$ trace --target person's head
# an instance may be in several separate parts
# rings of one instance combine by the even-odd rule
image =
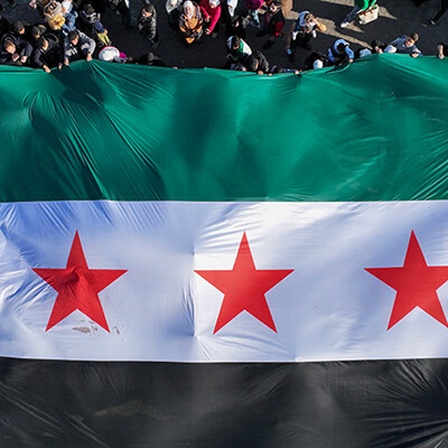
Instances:
[[[89,16],[94,14],[95,12],[95,11],[91,4],[88,3],[84,6],[84,10],[85,14]]]
[[[14,42],[12,40],[6,39],[4,42],[3,46],[6,52],[10,54],[12,54],[16,53],[16,46]]]
[[[48,48],[49,44],[47,39],[43,36],[41,36],[37,41],[37,45],[40,50],[46,51]]]
[[[20,21],[16,21],[13,25],[12,27],[14,32],[21,35],[25,34],[25,28],[22,22]]]
[[[241,44],[241,40],[238,36],[234,35],[233,37],[232,35],[231,45],[231,49],[233,50],[237,50],[239,49]]]
[[[35,39],[37,40],[41,35],[42,37],[43,31],[44,33],[44,28],[39,26],[33,26],[31,29],[31,36]]]
[[[308,24],[309,24],[315,21],[315,16],[313,14],[309,13],[307,13],[304,17],[304,21]]]
[[[246,59],[245,63],[245,67],[246,66],[248,70],[253,71],[257,71],[259,67],[259,62],[257,58],[256,58],[252,55],[251,55]]]
[[[142,15],[145,17],[149,17],[153,15],[153,9],[149,4],[145,4],[143,8],[142,9]]]
[[[183,11],[186,15],[188,17],[192,17],[194,14],[195,10],[193,2],[190,0],[186,0],[183,5]]]
[[[336,50],[339,54],[344,54],[347,46],[349,46],[346,43],[342,42],[337,45]]]
[[[414,32],[412,33],[410,33],[406,38],[404,44],[408,48],[413,46],[419,39],[419,37],[418,33]]]
[[[215,8],[219,6],[220,4],[220,0],[209,0],[209,4],[211,8]]]
[[[279,6],[274,2],[273,2],[269,4],[269,12],[272,13],[276,13],[279,8]]]
[[[74,30],[73,30],[68,33],[68,38],[70,42],[74,45],[77,45],[79,41],[79,35],[78,31]]]

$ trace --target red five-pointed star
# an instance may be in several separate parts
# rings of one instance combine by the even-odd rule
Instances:
[[[419,307],[435,319],[445,326],[448,326],[447,320],[436,291],[439,288],[448,280],[448,266],[428,266],[417,239],[413,231],[412,231],[403,267],[371,268],[365,269],[370,273],[397,291],[388,327],[388,331],[391,328],[414,309]]]
[[[254,264],[249,244],[245,233],[244,233],[240,244],[234,265],[232,270],[217,270],[213,271],[201,270],[194,271],[223,293],[224,297],[214,330],[214,334],[242,312],[246,311],[259,320],[275,332],[277,331],[265,297],[265,293],[290,274],[294,270],[257,270]]]
[[[58,292],[55,303],[46,328],[46,332],[76,310],[80,311],[107,331],[110,331],[99,298],[97,294],[127,271],[121,270],[89,269],[84,254],[78,232],[76,232],[68,258],[66,268],[59,269],[55,268],[34,268],[33,270],[52,287]]]

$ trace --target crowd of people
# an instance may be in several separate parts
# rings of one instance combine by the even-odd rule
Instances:
[[[317,69],[328,66],[348,64],[359,58],[375,53],[404,53],[416,58],[422,54],[417,45],[420,36],[415,31],[388,42],[373,40],[370,46],[353,49],[349,41],[340,37],[324,52],[313,51],[312,43],[326,28],[325,24],[309,10],[300,11],[292,28],[286,29],[286,21],[281,7],[277,0],[172,0],[166,0],[164,15],[173,33],[173,39],[187,48],[193,45],[200,45],[204,39],[215,39],[220,33],[225,34],[226,58],[221,68],[267,74],[283,72],[299,73],[303,70]],[[152,0],[141,0],[141,8],[136,23],[132,23],[128,0],[30,0],[27,7],[38,10],[40,19],[37,23],[30,24],[19,18],[11,24],[2,16],[0,22],[0,64],[33,67],[49,73],[54,68],[61,69],[74,61],[82,59],[90,61],[94,58],[111,62],[164,66],[162,59],[156,55],[160,39],[158,28],[160,16]],[[113,9],[121,18],[123,27],[128,30],[135,28],[148,43],[148,51],[138,56],[125,54],[113,45],[113,39],[102,19],[107,9]],[[264,51],[253,51],[246,36],[248,27],[255,28],[257,37],[264,37],[263,50],[273,47],[280,37],[287,35],[287,45],[277,45],[290,64],[294,64],[297,47],[309,52],[302,68],[287,68],[270,64]],[[344,28],[357,19],[361,13],[377,8],[376,0],[354,0],[354,6],[338,26]],[[435,24],[448,8],[448,1],[442,0],[441,8],[430,24]],[[448,46],[441,41],[437,48],[437,56],[442,59],[448,54]],[[412,0],[418,4],[426,0]],[[16,0],[7,0],[12,6]]]

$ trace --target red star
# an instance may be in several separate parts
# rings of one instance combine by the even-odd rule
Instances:
[[[436,291],[439,288],[448,280],[448,266],[428,266],[418,241],[412,230],[403,267],[373,268],[368,268],[365,270],[373,275],[397,291],[388,327],[388,331],[391,328],[413,310],[418,307],[445,326],[448,326],[447,320]]]
[[[265,297],[265,293],[290,274],[294,270],[257,270],[254,264],[249,244],[245,233],[244,233],[240,244],[234,265],[232,270],[219,270],[213,271],[195,270],[198,274],[223,293],[224,297],[214,330],[214,334],[242,312],[246,311],[274,331],[277,332],[270,310]]]
[[[99,298],[97,294],[123,274],[127,272],[126,270],[113,270],[89,269],[84,254],[78,232],[76,232],[69,255],[66,268],[60,269],[54,268],[33,268],[33,270],[53,288],[58,292],[55,303],[46,328],[46,332],[76,310],[80,311],[107,331],[110,331]]]

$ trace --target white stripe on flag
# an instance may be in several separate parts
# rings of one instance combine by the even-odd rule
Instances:
[[[143,202],[76,201],[64,202],[0,204],[0,356],[31,358],[203,362],[293,362],[372,359],[448,357],[448,329],[418,307],[387,331],[396,291],[364,269],[403,266],[411,232],[415,232],[428,266],[448,266],[448,202],[303,203]],[[46,327],[58,293],[32,269],[65,268],[74,236],[78,232],[89,269],[128,271],[98,293],[110,331],[105,330],[78,309],[47,331]],[[244,232],[257,270],[294,270],[265,294],[277,333],[245,310],[214,334],[214,328],[225,294],[194,271],[232,270]],[[448,288],[446,284],[437,291],[442,306],[448,311]]]

